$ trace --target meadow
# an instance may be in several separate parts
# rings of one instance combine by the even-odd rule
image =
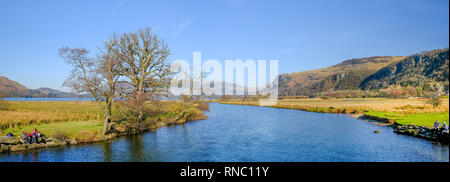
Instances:
[[[103,126],[103,115],[97,102],[89,101],[32,101],[28,102],[20,101],[8,101],[4,103],[8,106],[8,110],[0,110],[0,135],[4,135],[7,133],[12,133],[15,135],[20,135],[22,131],[31,131],[35,128],[48,136],[54,135],[59,132],[63,132],[66,136],[75,138],[81,133],[87,131],[94,133],[101,133]],[[157,104],[149,104],[148,108],[152,111],[146,119],[147,122],[158,121],[170,121],[177,117],[182,112],[186,110],[185,105],[180,101],[162,101]],[[204,115],[194,114],[189,120],[204,119]],[[121,115],[113,108],[113,115],[117,117]]]
[[[307,99],[286,99],[278,100],[277,104],[270,107],[278,108],[293,109],[307,111],[311,112],[332,113],[364,114],[386,118],[393,119],[400,124],[411,124],[431,127],[436,120],[439,120],[440,122],[449,120],[449,101],[448,97],[441,98],[442,104],[436,107],[426,103],[427,99],[416,98],[410,99],[398,99],[376,98],[354,98],[332,99],[323,99],[319,98]],[[221,103],[227,104],[250,105],[259,105],[259,101],[255,100],[230,99],[219,101]]]
[[[103,125],[103,116],[97,103],[90,101],[32,101],[28,102],[18,101],[7,101],[8,111],[0,110],[0,136],[10,132],[16,135],[20,135],[23,130],[30,131],[35,128],[48,135],[52,135],[63,130],[69,136],[76,136],[81,132],[86,131],[90,131],[94,133],[100,133]],[[426,103],[427,99],[397,99],[373,98],[322,99],[320,98],[308,99],[282,99],[273,107],[278,108],[294,109],[312,112],[333,113],[364,114],[391,119],[401,124],[411,124],[432,127],[435,120],[444,121],[449,121],[449,99],[448,98],[441,98],[442,104],[436,107]],[[151,105],[153,113],[146,121],[169,121],[176,117],[186,109],[182,101],[163,101],[156,105]],[[228,99],[216,102],[227,104],[250,105],[259,105],[259,101],[255,100]],[[199,114],[198,118],[193,118],[192,120],[203,119]],[[113,109],[113,115],[118,115]]]
[[[66,102],[60,101],[55,102],[47,101],[32,101],[28,102],[18,101],[9,101],[5,103],[8,105],[8,111],[0,110],[0,129],[4,129],[24,126],[45,124],[76,121],[97,121],[101,122],[103,116],[101,113],[99,105],[95,102],[85,101],[70,101]]]

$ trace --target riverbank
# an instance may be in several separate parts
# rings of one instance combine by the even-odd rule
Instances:
[[[390,127],[384,127],[357,120],[342,114],[325,114],[310,112],[300,112],[295,110],[210,103],[209,119],[203,121],[187,122],[183,125],[176,125],[158,128],[155,132],[147,132],[136,135],[119,136],[110,141],[87,144],[60,146],[21,152],[0,153],[0,162],[249,162],[253,161],[262,162],[448,162],[449,150],[448,146],[413,137],[395,134]],[[372,132],[379,130],[379,134]]]
[[[443,132],[441,129],[437,130],[430,127],[414,125],[410,125],[400,124],[397,122],[395,120],[381,117],[363,114],[362,118],[379,121],[386,123],[388,123],[393,126],[394,130],[395,133],[407,135],[421,138],[432,141],[437,141],[448,145],[449,143],[449,132]]]
[[[78,121],[71,121],[63,117],[68,115],[72,117],[89,115],[89,111],[95,116],[95,102],[32,102],[28,105],[20,102],[8,102],[12,106],[10,111],[1,111],[10,114],[6,116],[13,116],[19,112],[25,112],[30,113],[29,116],[37,116],[44,112],[53,113],[47,106],[52,105],[53,112],[58,112],[54,115],[49,114],[52,119],[40,119],[36,117],[30,120],[26,117],[16,119],[3,116],[4,120],[0,120],[4,129],[0,130],[0,152],[15,152],[42,148],[100,142],[113,139],[118,136],[138,134],[146,131],[155,130],[160,127],[170,125],[183,124],[190,121],[202,120],[208,118],[202,113],[209,108],[198,104],[191,105],[188,109],[180,101],[166,101],[159,109],[159,114],[148,117],[143,123],[132,123],[124,121],[114,121],[111,132],[104,136],[102,132],[103,121],[99,120]],[[35,128],[47,136],[38,144],[25,144],[20,138],[22,131],[30,131]],[[89,109],[89,107],[81,107],[84,106],[91,106],[87,113],[79,114],[75,114],[80,108]],[[24,111],[16,110],[19,106],[25,106]],[[11,133],[15,137],[6,137],[6,133]],[[65,112],[59,113],[62,108],[66,108]]]
[[[397,99],[375,98],[362,98],[340,99],[325,99],[315,98],[313,99],[289,99],[279,100],[276,105],[268,107],[299,110],[311,112],[328,113],[338,113],[362,116],[363,117],[358,119],[369,119],[386,123],[386,125],[392,125],[396,128],[402,128],[404,125],[407,128],[412,127],[420,131],[429,131],[424,128],[431,128],[436,120],[440,121],[442,126],[444,121],[449,121],[449,98],[441,98],[442,104],[437,107],[434,107],[426,103],[426,99]],[[259,101],[255,100],[229,99],[228,100],[212,101],[224,104],[247,105],[259,106]],[[438,136],[427,133],[411,134],[408,132],[401,132],[401,129],[396,133],[409,135],[423,138],[422,136],[428,136],[429,140],[437,141]]]
[[[104,135],[87,131],[81,132],[78,138],[62,138],[48,137],[40,141],[40,143],[28,144],[25,143],[16,137],[10,137],[0,136],[0,153],[5,152],[17,152],[36,149],[54,147],[69,145],[85,144],[90,143],[102,142],[106,141],[111,140],[119,136],[140,134],[140,133],[148,131],[153,131],[160,127],[170,125],[183,124],[188,121],[181,119],[176,121],[166,122],[159,122],[141,128],[137,128],[129,127],[126,125],[113,125],[114,130],[110,134]]]

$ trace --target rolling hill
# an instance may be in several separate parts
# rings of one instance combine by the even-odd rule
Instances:
[[[13,81],[5,77],[1,76],[0,77],[0,92],[18,92],[25,91],[29,90],[29,89],[19,83],[15,81]]]
[[[278,77],[279,81],[279,96],[315,96],[325,92],[344,90],[374,90],[385,89],[392,85],[413,86],[427,91],[432,90],[438,87],[442,88],[444,92],[448,94],[449,86],[449,58],[448,56],[449,48],[423,52],[409,56],[381,56],[347,60],[339,64],[325,68],[309,71],[283,74]]]
[[[352,59],[344,61],[342,63],[332,66],[315,70],[302,72],[283,74],[279,76],[279,95],[283,96],[292,95],[307,95],[305,96],[315,95],[322,92],[333,90],[339,90],[358,89],[362,81],[367,77],[376,72],[380,69],[388,65],[399,61],[405,57],[399,56],[378,56],[376,57],[371,57],[356,59]]]
[[[27,98],[70,98],[85,97],[89,97],[86,95],[82,95],[64,92],[48,88],[30,89],[27,88],[21,84],[15,81],[13,81],[5,77],[1,76],[0,77],[0,93],[3,97],[20,98],[26,97]]]
[[[425,90],[432,90],[438,87],[442,88],[447,95],[449,91],[449,48],[444,48],[420,53],[409,56],[379,56],[346,60],[339,64],[324,68],[308,71],[282,74],[278,76],[279,96],[316,96],[326,92],[344,90],[374,90],[385,89],[392,85],[411,86]],[[80,97],[80,95],[54,90],[49,88],[29,89],[17,82],[11,80],[5,77],[0,76],[0,93],[7,97],[52,97],[56,98],[73,97]],[[245,89],[245,87],[236,85],[236,90]]]
[[[367,90],[367,89],[374,90],[386,88],[391,85],[396,85],[420,87],[426,90],[435,88],[438,84],[445,89],[443,90],[448,92],[449,80],[449,48],[445,49],[442,49],[425,52],[407,57],[401,61],[383,68],[365,79],[361,84],[361,88]]]

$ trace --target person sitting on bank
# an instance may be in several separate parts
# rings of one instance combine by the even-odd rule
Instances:
[[[436,122],[434,124],[434,128],[435,130],[439,130],[440,124],[438,120],[436,120]]]
[[[449,132],[449,128],[445,121],[443,123],[442,129],[442,133]]]
[[[24,143],[29,143],[28,139],[28,135],[26,131],[23,131],[22,135],[22,139]]]
[[[28,138],[27,136],[28,142],[30,145],[32,142],[32,136],[31,132],[28,132]]]
[[[32,142],[37,144],[38,142],[38,138],[37,140],[38,136],[37,137],[38,133],[36,127],[32,132]]]
[[[38,135],[37,134],[38,138],[38,142],[40,143],[44,143],[45,144],[46,143],[45,139],[45,135],[43,134],[39,131],[37,131]],[[40,138],[40,142],[39,140]]]
[[[46,137],[45,136],[42,132],[38,131],[38,136],[42,138]]]

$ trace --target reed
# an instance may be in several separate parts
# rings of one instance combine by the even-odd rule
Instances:
[[[331,98],[297,99],[284,98],[283,100],[278,100],[277,104],[271,107],[277,108],[294,109],[312,112],[331,113],[366,114],[370,115],[383,116],[387,118],[393,119],[401,123],[410,124],[414,124],[422,126],[429,126],[436,120],[443,121],[441,120],[449,121],[449,99],[444,97],[445,98],[440,98],[441,102],[439,106],[435,107],[432,105],[427,103],[427,99],[416,98],[412,99],[398,99],[376,98],[358,98],[336,99]],[[240,99],[225,100],[217,101],[226,104],[251,105],[259,105],[259,101],[244,101]]]
[[[61,102],[55,102],[45,101],[39,102],[35,101],[31,102],[18,102],[10,101],[6,103],[10,106],[8,110],[0,110],[0,129],[4,129],[14,127],[27,126],[29,125],[54,123],[76,121],[92,121],[90,120],[98,121],[102,120],[102,115],[99,107],[96,102],[79,101]]]
[[[83,136],[86,141],[90,140],[86,131],[97,133],[101,131],[103,123],[103,114],[101,113],[99,105],[95,102],[85,101],[59,101],[27,102],[9,101],[9,110],[0,110],[0,134],[11,132],[18,135],[24,130],[30,131],[34,128],[41,130],[47,134],[52,134],[61,131],[67,132],[67,135],[74,137]],[[173,121],[181,113],[185,111],[186,107],[182,101],[161,101],[149,103],[148,109],[150,113],[146,119],[146,122],[153,123],[156,121]],[[206,119],[200,109],[209,110],[208,104],[202,104],[199,109],[194,107],[198,105],[192,105],[191,109],[195,110],[188,120]],[[116,104],[113,110],[113,114],[118,122],[124,121],[120,114],[120,104]],[[84,130],[84,134],[79,132]]]
[[[424,113],[449,112],[449,98],[441,98],[442,104],[436,107],[427,103],[427,99],[383,99],[379,98],[373,99],[374,98],[342,99],[322,99],[316,98],[314,99],[288,99],[278,100],[277,104],[272,107],[281,108],[296,109],[301,110],[318,112],[341,113],[345,111],[350,112],[366,112],[370,111],[387,112],[395,112],[407,114],[420,113]],[[220,103],[246,105],[259,105],[259,101],[243,101],[239,99],[233,99],[235,100],[219,101]]]

